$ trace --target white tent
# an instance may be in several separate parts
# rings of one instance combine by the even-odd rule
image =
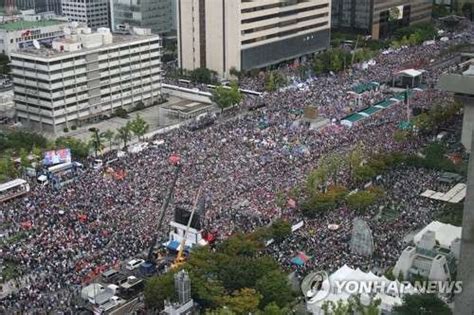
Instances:
[[[360,297],[363,304],[367,305],[371,302],[373,293],[375,294],[376,298],[380,298],[382,302],[379,308],[385,311],[390,311],[396,305],[400,305],[402,300],[402,294],[408,294],[417,292],[413,286],[398,282],[389,280],[383,276],[381,277],[376,275],[371,272],[365,273],[358,268],[354,270],[345,264],[323,281],[320,291],[315,292],[313,291],[305,292],[307,299],[307,309],[311,314],[318,315],[324,315],[323,305],[329,301],[336,303],[340,300],[346,302],[351,298],[351,292],[347,292],[347,287],[339,288],[335,283],[346,281],[356,281],[359,283],[383,283],[385,288],[391,288],[389,287],[399,288],[403,286],[403,290],[376,292],[370,292],[371,294],[362,293]]]
[[[412,77],[412,78],[417,77],[423,74],[424,71],[417,70],[413,69],[406,69],[399,72],[397,73],[399,74],[407,76]]]

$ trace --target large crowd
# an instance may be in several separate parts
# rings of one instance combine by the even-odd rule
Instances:
[[[437,60],[448,47],[465,38],[425,46],[409,47],[375,57],[375,64],[364,70],[358,64],[343,73],[315,76],[301,82],[294,76],[290,87],[264,94],[264,107],[238,115],[235,119],[222,120],[207,128],[194,131],[179,129],[162,136],[164,144],[121,158],[109,165],[116,171],[121,171],[124,178],[118,179],[101,170],[88,169],[72,183],[57,191],[35,185],[27,196],[2,204],[0,215],[3,229],[10,235],[25,231],[22,222],[30,222],[29,236],[0,247],[0,257],[18,265],[22,273],[19,289],[0,301],[0,312],[38,313],[74,310],[71,298],[83,284],[91,280],[91,274],[132,258],[146,250],[155,231],[160,207],[174,172],[167,158],[174,153],[181,155],[182,171],[175,189],[174,203],[190,204],[198,188],[203,187],[206,200],[205,228],[210,231],[217,231],[219,240],[237,231],[251,231],[281,216],[295,223],[301,219],[300,212],[292,208],[278,207],[275,201],[277,192],[287,192],[302,185],[310,171],[316,167],[321,156],[330,152],[344,152],[356,144],[362,144],[372,152],[398,151],[415,152],[424,143],[422,138],[401,142],[394,141],[393,136],[401,120],[406,119],[406,109],[402,101],[350,128],[340,125],[339,120],[349,113],[386,97],[388,92],[383,83],[390,82],[394,72],[423,61],[428,82],[435,82],[441,70],[430,68],[430,60]],[[341,208],[318,220],[306,220],[304,227],[283,243],[272,245],[268,250],[285,266],[289,266],[289,258],[301,249],[314,257],[309,267],[322,266],[332,270],[344,263],[369,268],[376,265],[382,268],[392,263],[400,251],[403,233],[426,223],[430,218],[430,202],[416,198],[414,193],[433,180],[436,174],[426,171],[401,170],[382,177],[383,185],[394,193],[387,194],[386,204],[401,204],[400,215],[395,222],[380,224],[372,221],[374,209],[366,215],[377,243],[377,259],[369,261],[349,254],[348,243],[351,222],[355,214],[349,209]],[[301,118],[301,110],[307,105],[316,105],[321,115],[332,122],[322,129],[313,130],[294,122]],[[358,104],[347,93],[354,85],[373,81],[382,82],[382,89],[364,96]],[[430,106],[433,99],[450,101],[450,96],[437,90],[429,89],[414,95],[411,106]],[[327,223],[337,223],[341,228],[334,232],[326,230]],[[162,241],[166,241],[168,228],[165,224],[160,231]],[[244,80],[250,86],[257,86],[258,78]],[[292,68],[281,69],[291,78]],[[170,210],[164,222],[169,222],[173,214]]]

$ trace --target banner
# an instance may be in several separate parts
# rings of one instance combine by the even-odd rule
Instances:
[[[52,165],[63,163],[70,163],[71,161],[71,153],[70,149],[64,149],[48,151],[44,152],[43,165],[47,166]]]

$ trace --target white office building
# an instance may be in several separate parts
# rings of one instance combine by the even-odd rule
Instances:
[[[414,238],[415,246],[408,246],[401,254],[393,270],[394,275],[398,277],[402,275],[403,279],[410,280],[416,277],[420,276],[429,280],[438,281],[452,281],[452,275],[456,273],[457,267],[457,263],[460,253],[460,239],[462,228],[434,221],[417,234]]]
[[[101,27],[109,27],[109,4],[108,0],[62,0],[61,4],[62,6],[62,14],[67,17],[69,21],[81,23],[86,25],[91,28],[95,29]]]
[[[161,92],[161,40],[159,36],[151,34],[150,30],[136,29],[135,35],[112,35],[108,29],[100,29],[94,34],[88,27],[64,30],[68,33],[64,38],[53,41],[52,48],[39,47],[23,49],[11,54],[11,63],[15,96],[15,103],[18,121],[30,128],[55,133],[62,129],[85,124],[111,114],[118,108],[130,109],[140,103],[147,105],[155,103]]]
[[[181,68],[189,70],[205,67],[215,71],[221,76],[228,77],[232,68],[241,71],[265,67],[285,61],[296,59],[328,48],[330,39],[331,1],[327,0],[293,0],[289,1],[275,0],[258,1],[254,0],[179,0],[176,7],[177,15],[178,62]]]

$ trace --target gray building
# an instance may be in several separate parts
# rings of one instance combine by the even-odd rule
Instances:
[[[296,59],[328,48],[330,40],[331,0],[283,1],[259,1],[227,0],[223,1],[203,0],[178,0],[177,5],[177,29],[178,61],[181,68],[191,70],[201,67],[205,67],[215,71],[222,77],[229,77],[231,68],[245,71],[258,68],[264,68],[285,61],[292,61]]]
[[[95,29],[101,27],[110,27],[109,22],[109,5],[108,0],[61,0],[62,8],[62,14],[67,17],[69,21],[73,22],[77,22],[86,25],[91,28]]]
[[[112,30],[119,30],[127,27],[125,26],[135,27],[150,28],[154,34],[164,34],[170,32],[172,28],[172,9],[171,0],[110,0]]]
[[[338,29],[345,29],[353,31],[357,31],[371,36],[375,39],[383,38],[389,35],[392,29],[422,22],[428,22],[431,20],[432,0],[333,0],[332,7],[332,27]]]
[[[17,0],[16,5],[18,10],[29,10],[33,9],[34,10],[38,13],[49,12],[55,12],[55,14],[60,15],[61,15],[62,10],[61,9],[61,0]]]
[[[64,128],[79,126],[96,121],[104,115],[110,115],[118,108],[129,109],[139,104],[152,105],[159,98],[161,91],[161,38],[157,35],[152,35],[149,30],[142,30],[141,34],[123,35],[112,35],[108,29],[104,28],[93,34],[88,27],[67,30],[70,35],[54,40],[51,48],[42,47],[21,49],[11,54],[11,62],[17,118],[24,126],[41,131],[55,133]]]

